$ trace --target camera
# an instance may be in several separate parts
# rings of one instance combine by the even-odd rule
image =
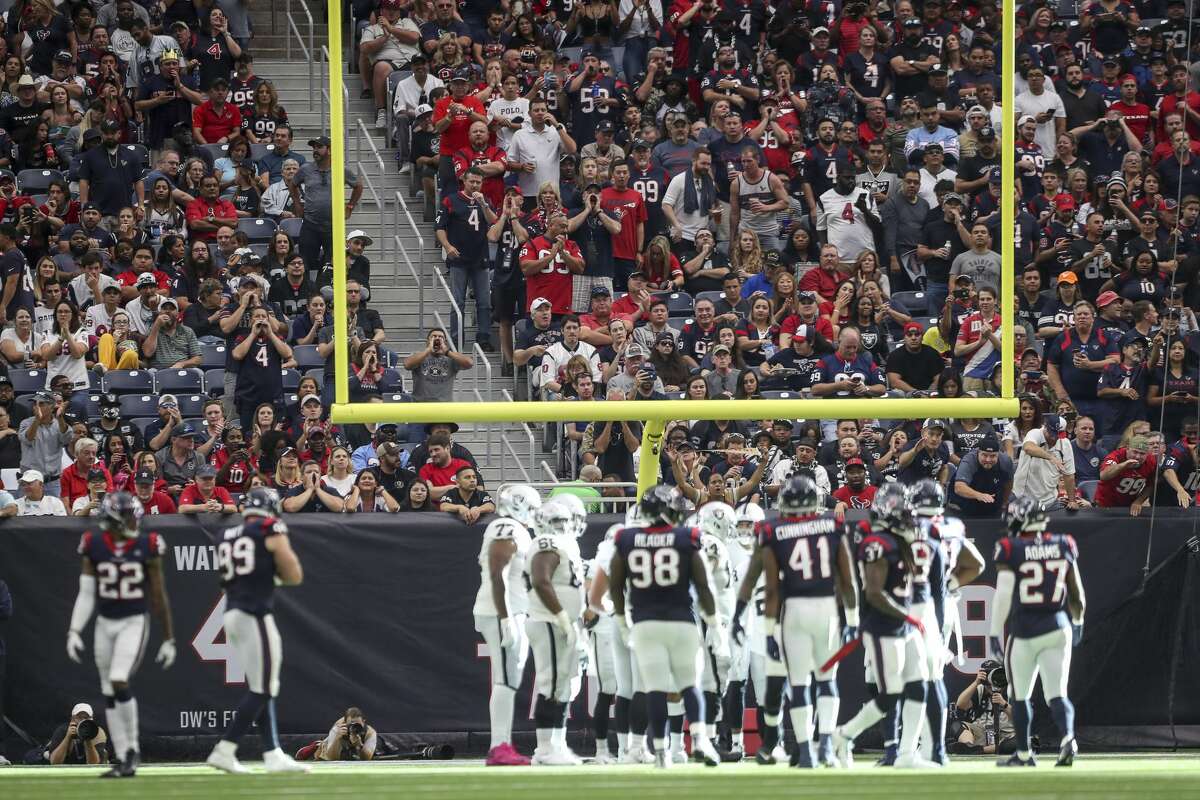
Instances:
[[[99,725],[92,719],[88,718],[82,720],[77,724],[76,733],[79,739],[89,741],[95,738],[99,732]]]
[[[960,289],[954,289],[954,295],[956,299],[965,300],[970,297],[970,290],[965,288]]]
[[[350,722],[347,726],[348,733],[352,736],[360,738],[364,736],[366,729],[365,725],[361,722]]]
[[[511,119],[512,122],[516,124],[523,124],[525,120],[523,116],[516,116]]]
[[[1007,675],[1003,666],[1000,662],[993,660],[988,660],[982,663],[980,668],[984,673],[986,682],[991,690],[1002,693],[1008,688],[1008,680]]]

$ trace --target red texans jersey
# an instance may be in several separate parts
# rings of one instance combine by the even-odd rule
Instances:
[[[469,147],[460,149],[453,154],[454,169],[460,183],[468,168],[475,166],[481,167],[494,162],[506,164],[504,151],[490,144],[480,152]],[[503,202],[504,186],[503,172],[500,176],[485,177],[482,184],[482,191],[485,197],[493,208],[500,208]]]
[[[110,533],[87,532],[81,538],[77,553],[88,559],[94,568],[97,584],[98,607],[99,615],[113,620],[147,613],[146,593],[148,586],[146,567],[148,563],[163,556],[166,551],[165,542],[158,533],[144,533],[133,539],[121,539]]]
[[[1146,455],[1139,467],[1130,467],[1111,479],[1100,481],[1095,494],[1095,504],[1099,507],[1107,508],[1114,507],[1129,507],[1154,478],[1156,467],[1156,458],[1152,455]],[[1101,472],[1128,459],[1126,448],[1118,448],[1109,454],[1101,464]]]

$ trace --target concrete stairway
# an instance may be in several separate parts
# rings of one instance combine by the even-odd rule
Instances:
[[[348,230],[361,229],[375,241],[368,253],[372,263],[370,306],[380,312],[388,333],[387,347],[402,356],[423,348],[426,329],[437,324],[435,308],[447,326],[450,321],[447,293],[434,275],[444,272],[441,251],[436,244],[433,224],[422,221],[422,200],[409,198],[409,176],[399,174],[394,149],[388,146],[383,130],[376,130],[373,102],[358,98],[363,84],[357,75],[343,75],[348,92],[346,162],[362,174],[367,185],[360,204],[346,224]],[[522,425],[464,424],[456,438],[476,454],[488,485],[524,478],[516,463],[523,465],[533,481],[550,479],[540,465],[543,459],[553,465],[553,456],[542,451],[540,426],[532,426],[534,445]],[[274,83],[295,130],[296,149],[309,156],[308,140],[321,134],[323,94],[309,79],[309,64],[294,56],[292,60],[256,59],[256,72]],[[504,401],[503,389],[515,393],[514,378],[501,378],[499,353],[474,353],[476,368],[458,376],[455,399]],[[471,298],[467,299],[466,341],[473,342],[474,316]],[[417,230],[404,214],[401,203],[406,203]],[[311,81],[320,84],[319,64]],[[421,312],[421,285],[424,289],[424,316]],[[410,261],[420,280],[420,286],[408,266]],[[513,447],[504,446],[502,435],[507,437]]]

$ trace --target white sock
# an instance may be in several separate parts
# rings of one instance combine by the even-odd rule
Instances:
[[[122,760],[128,748],[123,716],[118,707],[114,706],[107,709],[106,716],[109,737],[113,751],[118,761]]]
[[[221,755],[236,756],[237,743],[222,739],[215,746],[213,752]]]
[[[841,728],[842,735],[852,740],[864,731],[884,718],[885,713],[879,709],[876,703],[872,701],[864,705],[860,712]]]
[[[552,735],[551,742],[554,747],[558,749],[566,749],[567,745],[566,736],[568,730],[564,727],[552,729]]]
[[[132,698],[124,702],[118,701],[116,707],[117,714],[122,717],[122,723],[126,740],[125,749],[131,749],[136,753],[140,753],[139,742],[139,725],[137,703],[136,698]]]
[[[832,696],[819,696],[816,701],[816,705],[818,721],[818,730],[820,734],[831,734],[837,725],[840,708],[840,697]]]
[[[536,728],[537,751],[542,752],[548,752],[552,746],[552,736],[554,729],[540,728]]]
[[[924,701],[905,699],[902,705],[901,715],[902,725],[901,736],[898,749],[898,756],[911,755],[917,752],[917,744],[926,720],[925,713],[925,705]]]
[[[628,732],[622,733],[617,733],[618,751],[618,758],[628,751],[630,734]]]
[[[792,706],[789,710],[792,722],[794,734],[798,743],[803,744],[810,743],[812,739],[812,705],[805,705],[803,706]]]
[[[706,723],[702,721],[689,724],[689,732],[692,738],[693,744],[694,748],[697,741],[707,740],[707,732]]]
[[[666,738],[654,738],[653,740],[654,748],[656,753],[663,753],[667,752]]]
[[[516,691],[504,685],[493,685],[489,706],[489,710],[491,725],[491,741],[490,748],[510,742]]]
[[[731,732],[731,746],[736,749],[744,750],[744,732],[740,730]]]

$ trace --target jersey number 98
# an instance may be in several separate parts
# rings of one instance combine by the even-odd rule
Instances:
[[[633,550],[628,556],[628,566],[632,575],[631,580],[632,586],[639,589],[644,589],[654,585],[662,587],[670,587],[676,585],[679,579],[679,552],[673,549],[660,549],[652,552],[644,550]]]

